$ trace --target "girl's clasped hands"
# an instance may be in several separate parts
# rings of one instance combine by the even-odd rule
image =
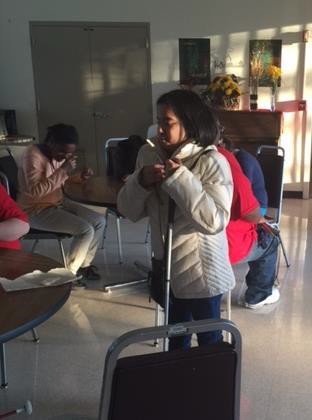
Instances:
[[[172,175],[181,165],[181,161],[177,159],[169,159],[163,164],[157,164],[144,166],[142,169],[140,179],[140,183],[145,189],[155,184],[160,183],[165,179]]]

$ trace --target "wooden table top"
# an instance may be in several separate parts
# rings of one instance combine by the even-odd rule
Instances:
[[[103,175],[104,176],[91,177],[86,181],[82,183],[66,183],[64,187],[64,192],[67,197],[74,201],[80,202],[86,204],[104,207],[116,207],[118,193],[124,183],[111,177]]]
[[[0,286],[0,342],[5,342],[33,328],[46,320],[62,307],[70,295],[71,287],[71,282],[63,285],[51,287],[46,287],[17,291],[6,293]],[[4,249],[0,249],[0,277],[5,277],[12,280],[17,277],[37,269],[46,272],[50,269],[60,267],[59,263],[47,257],[15,250]]]

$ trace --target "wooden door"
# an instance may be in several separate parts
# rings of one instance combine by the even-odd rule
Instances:
[[[123,25],[119,26],[96,27],[92,28],[91,43],[90,45],[93,83],[93,101],[95,121],[95,130],[98,159],[98,166],[103,172],[103,158],[105,142],[110,137],[127,137],[131,134],[146,135],[147,127],[151,124],[152,118],[151,88],[150,75],[150,53],[148,45],[149,41],[148,27],[142,24],[138,25],[133,24],[131,27]]]
[[[79,151],[81,155],[79,160],[80,166],[87,164],[96,168],[97,161],[95,156],[96,152],[94,126],[91,116],[93,111],[92,99],[90,90],[92,81],[89,54],[89,43],[88,34],[83,27],[57,25],[37,24],[31,27],[32,49],[33,64],[37,105],[37,115],[40,141],[43,141],[48,126],[62,122],[76,126],[80,139]]]

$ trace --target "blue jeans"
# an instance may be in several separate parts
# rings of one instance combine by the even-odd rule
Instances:
[[[195,320],[210,319],[220,319],[220,306],[222,294],[209,298],[187,299],[179,299],[174,297],[171,292],[169,311],[169,323],[173,324]],[[221,342],[223,340],[222,333],[220,330],[216,331],[201,333],[197,334],[199,345]],[[181,348],[186,349],[191,347],[191,335],[186,335],[184,336],[170,338],[169,346],[169,350],[173,350]]]
[[[277,253],[279,242],[278,238],[273,235],[271,240],[270,240],[265,248],[261,247],[257,241],[250,253],[242,262],[248,262],[249,267],[249,271],[246,277],[247,290],[245,294],[245,300],[247,303],[254,304],[261,302],[267,297],[272,294],[272,287],[273,287],[276,275]]]

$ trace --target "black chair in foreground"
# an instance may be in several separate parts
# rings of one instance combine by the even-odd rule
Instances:
[[[195,419],[200,420],[212,419],[223,420],[239,420],[240,416],[241,349],[241,336],[239,330],[231,321],[221,320],[202,320],[181,324],[139,329],[126,333],[113,342],[108,351],[106,356],[98,420],[127,420],[131,419],[158,420],[170,420],[174,419],[185,420]],[[119,358],[120,353],[129,345],[155,339],[215,330],[221,330],[229,332],[232,336],[232,344],[225,342],[178,351],[139,355],[129,357]]]
[[[288,268],[290,265],[287,255],[280,233],[280,222],[282,205],[283,191],[283,180],[284,160],[285,152],[283,148],[279,146],[269,146],[263,145],[258,148],[257,153],[257,158],[261,167],[264,177],[266,190],[268,197],[268,223],[280,241],[281,247],[286,264]]]
[[[6,181],[8,194],[15,200],[17,195],[18,187],[18,181],[17,177],[18,169],[14,158],[9,148],[7,148],[8,155],[0,157],[0,170],[7,179]],[[31,228],[29,232],[21,239],[26,240],[32,240],[34,241],[33,245],[31,249],[31,253],[34,253],[39,241],[44,239],[51,240],[49,239],[57,240],[59,245],[60,250],[63,264],[65,268],[67,267],[66,258],[64,249],[62,241],[67,238],[71,238],[73,236],[67,233],[47,231]]]

